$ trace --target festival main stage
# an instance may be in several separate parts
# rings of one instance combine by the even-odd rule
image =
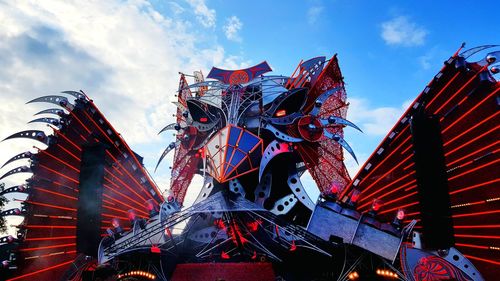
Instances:
[[[500,53],[494,45],[454,53],[401,117],[352,180],[344,164],[344,150],[357,161],[353,150],[344,138],[344,129],[361,130],[346,118],[348,106],[344,84],[337,57],[318,57],[300,62],[292,76],[268,75],[271,70],[266,61],[247,69],[231,70],[212,68],[206,78],[198,70],[192,75],[181,74],[176,103],[176,120],[159,131],[175,133],[175,141],[169,144],[158,161],[157,168],[169,153],[173,152],[170,190],[163,194],[143,165],[142,157],[133,151],[84,92],[68,91],[31,100],[56,105],[36,113],[40,117],[30,122],[44,122],[52,129],[52,135],[35,129],[13,134],[5,139],[28,138],[37,142],[36,152],[28,151],[13,156],[7,163],[29,159],[30,165],[17,167],[5,173],[0,179],[19,173],[31,173],[25,183],[1,190],[0,194],[27,193],[27,199],[21,202],[21,208],[3,211],[2,216],[21,215],[25,218],[17,228],[17,236],[0,237],[1,249],[7,253],[1,272],[2,279],[13,280],[393,280],[493,280],[500,267],[498,174],[499,83],[495,78],[499,68],[496,60]],[[193,206],[183,207],[184,197],[195,175],[204,177],[201,190]],[[311,198],[300,178],[305,174],[310,174],[321,194],[319,198]]]

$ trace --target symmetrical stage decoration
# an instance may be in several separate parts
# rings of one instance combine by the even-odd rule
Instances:
[[[30,121],[47,123],[54,133],[48,135],[38,130],[21,131],[4,139],[28,138],[38,142],[36,153],[28,151],[14,155],[4,166],[29,158],[30,164],[6,171],[1,178],[20,173],[32,174],[24,183],[4,189],[0,193],[27,193],[27,199],[21,202],[21,208],[2,211],[2,216],[24,216],[16,235],[0,238],[1,247],[8,253],[0,273],[8,280],[158,280],[492,280],[500,265],[499,225],[498,163],[499,83],[495,77],[498,72],[498,46],[485,46],[454,54],[398,121],[352,180],[344,164],[344,149],[357,162],[356,155],[344,138],[343,129],[361,130],[346,118],[348,106],[344,84],[337,57],[318,57],[300,62],[292,76],[268,75],[271,70],[267,62],[242,70],[211,69],[206,81],[201,72],[180,75],[175,122],[165,126],[160,132],[175,131],[175,140],[166,147],[155,168],[160,174],[165,169],[161,162],[172,151],[171,188],[164,197],[142,163],[142,158],[131,149],[84,92],[66,91],[59,95],[45,96],[29,101],[55,104],[59,108],[49,108],[36,113],[42,117]],[[201,191],[192,207],[183,207],[184,199],[195,175],[203,176]],[[311,198],[300,178],[308,172],[321,193],[319,199]]]

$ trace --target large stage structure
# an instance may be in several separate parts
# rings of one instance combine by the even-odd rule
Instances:
[[[0,179],[19,173],[31,173],[26,182],[1,190],[0,194],[27,193],[19,208],[2,211],[2,216],[23,216],[25,220],[17,228],[17,235],[0,238],[0,248],[5,252],[1,278],[8,280],[372,280],[493,280],[500,267],[498,170],[500,85],[495,76],[499,71],[499,47],[491,45],[455,52],[414,101],[363,165],[357,175],[351,179],[344,164],[344,150],[357,162],[354,152],[344,138],[343,129],[361,130],[346,118],[348,106],[344,84],[337,57],[318,57],[300,62],[292,76],[269,75],[271,69],[265,61],[248,69],[226,70],[214,67],[205,78],[201,72],[180,75],[175,122],[167,125],[160,132],[174,132],[175,140],[166,147],[155,168],[163,170],[162,160],[173,152],[170,191],[162,193],[142,163],[142,157],[135,153],[84,92],[68,91],[31,100],[56,105],[35,114],[41,117],[31,121],[47,123],[54,133],[48,135],[38,130],[28,130],[13,134],[5,139],[28,138],[38,142],[36,152],[28,151],[15,155],[3,165],[29,160],[29,165],[17,167],[6,172]],[[203,184],[195,204],[183,208],[183,201],[195,175],[203,176]],[[301,180],[305,173],[310,174],[321,194],[319,198],[311,198]]]

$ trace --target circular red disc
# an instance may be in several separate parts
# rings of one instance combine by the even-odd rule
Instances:
[[[306,115],[308,116],[301,117],[298,122],[298,130],[303,139],[304,139],[311,142],[315,142],[319,140],[322,136],[323,134],[323,130],[322,126],[320,122],[316,117],[310,115]]]

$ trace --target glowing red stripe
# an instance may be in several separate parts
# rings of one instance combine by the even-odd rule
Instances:
[[[50,204],[43,203],[37,202],[26,200],[24,200],[24,202],[29,203],[35,205],[43,206],[52,208],[64,210],[71,211],[78,211],[74,208],[70,208],[58,206]],[[23,200],[18,200],[21,201]]]
[[[39,166],[48,170],[49,171],[54,173],[71,181],[77,184],[79,183],[79,181],[65,175],[50,168],[42,164],[38,164]]]
[[[51,240],[68,239],[76,239],[76,236],[60,236],[58,237],[47,237],[31,238],[27,238],[23,240],[25,241],[44,241]]]
[[[115,174],[111,173],[106,169],[105,169],[109,175],[110,175],[117,180],[122,184],[129,190],[137,196],[141,198],[142,200],[146,201],[146,199],[142,196],[139,194],[127,184],[122,180],[114,175]]]
[[[417,194],[417,191],[416,191],[414,192],[413,192],[401,197],[399,197],[395,199],[384,203],[384,205],[389,205],[399,201],[407,198],[416,194]]]
[[[470,169],[454,176],[449,178],[448,181],[450,181],[454,179],[470,173],[474,172],[478,170],[496,163],[500,161],[500,159],[497,159],[497,160],[487,163],[472,169]]]
[[[104,183],[103,186],[108,190],[114,193],[116,193],[121,196],[125,198],[126,198],[132,202],[136,203],[136,204],[142,208],[143,206],[144,208],[143,204],[142,204],[128,196],[120,192],[115,189],[111,188],[111,187]],[[109,198],[111,198],[110,196]]]
[[[487,246],[485,246],[470,244],[457,243],[455,244],[456,246],[465,247],[475,248],[484,249],[489,249],[489,247]]]
[[[32,251],[47,249],[58,248],[63,247],[67,247],[76,246],[76,243],[70,243],[66,244],[63,244],[47,246],[40,247],[19,249],[19,251],[23,252]]]
[[[471,259],[485,262],[493,264],[500,265],[500,262],[486,259],[473,256],[467,255],[463,255],[469,259]]]
[[[500,225],[498,224],[494,224],[496,225],[456,225],[453,227],[459,229],[463,229],[484,228],[500,228]]]
[[[405,205],[398,206],[394,208],[389,209],[382,212],[379,213],[382,214],[390,212],[398,209],[401,208],[409,207],[415,205],[419,203],[417,202],[413,202]]]
[[[9,281],[21,279],[29,276],[36,275],[40,273],[48,271],[62,266],[70,264],[74,262],[74,259],[71,259],[71,260],[52,266],[44,268],[43,269],[32,272],[19,276],[6,280]]]
[[[498,130],[499,126],[497,126],[482,134],[474,138],[467,142],[466,142],[452,150],[446,153],[445,152],[445,157],[447,157],[452,153],[464,147],[486,135],[490,133]]]
[[[471,112],[474,110],[491,97],[495,95],[500,89],[500,88],[498,88],[480,102],[470,109],[470,110],[463,114],[452,123],[443,130],[442,133],[444,133],[458,122],[464,118]]]
[[[473,189],[486,185],[500,181],[500,179],[496,179],[491,181],[485,182],[471,186],[463,188],[450,192],[450,196],[451,195],[461,192],[466,191],[472,189]]]
[[[120,201],[112,197],[107,194],[103,193],[103,196],[110,199],[110,200],[120,204],[123,205],[124,205],[131,209],[136,209],[136,211],[145,214],[143,215],[147,215],[149,214],[139,209],[138,211],[137,208],[130,205],[122,201]]]
[[[473,156],[491,147],[499,144],[500,142],[500,141],[498,141],[486,146],[481,148],[473,152],[458,159],[452,162],[447,164],[447,167],[451,168],[453,165],[465,159],[465,158]],[[492,153],[496,153],[499,151],[497,150],[496,150]]]
[[[455,91],[455,92],[451,97],[446,99],[446,102],[445,102],[436,110],[433,112],[437,113],[445,106],[456,96],[467,86],[473,81],[478,74],[487,68],[487,65],[485,65],[466,82],[459,90]]]
[[[101,214],[102,216],[112,218],[116,218],[123,219],[121,220],[127,221],[129,220],[128,217],[117,216],[115,215],[105,214]],[[104,224],[108,223],[106,221],[102,221],[103,225]]]
[[[427,104],[426,108],[428,108],[442,92],[453,82],[460,73],[461,72],[457,72],[447,84],[435,95],[434,96],[431,101]]]
[[[69,143],[73,145],[77,150],[81,152],[82,150],[79,145],[76,144],[63,134],[61,132],[57,131],[56,132],[56,133],[58,137],[60,136]]]
[[[63,148],[65,147],[59,144],[56,144],[57,146],[70,155],[78,161],[80,162],[81,158],[80,160],[80,157],[77,156],[65,148]]]
[[[80,124],[87,132],[89,134],[91,134],[91,130],[88,129],[88,128],[73,112],[70,112],[70,113]]]
[[[42,188],[38,187],[34,187],[34,189],[44,192],[56,195],[70,199],[75,200],[79,200],[76,197],[63,194],[58,192],[52,191]]]
[[[459,234],[455,234],[455,237],[466,238],[471,238],[488,239],[500,239],[500,236],[482,235],[477,235]]]
[[[43,153],[49,156],[59,162],[65,165],[70,168],[79,173],[81,171],[75,167],[71,165],[65,161],[53,155],[46,150],[43,150],[39,153]]]
[[[392,182],[367,195],[365,197],[361,198],[360,202],[367,201],[371,198],[373,197],[380,192],[401,181],[415,174],[415,171],[412,171],[412,172],[405,175],[406,176],[401,177],[395,181]],[[409,182],[404,184],[399,187],[394,189],[389,192],[384,194],[379,198],[381,199],[397,191],[410,185],[417,181],[414,179]]]
[[[488,211],[472,213],[460,214],[456,215],[452,215],[452,217],[456,218],[461,217],[473,216],[482,215],[486,215],[491,214],[500,213],[500,210],[495,210],[493,211]]]
[[[483,120],[475,125],[464,131],[453,138],[445,143],[443,146],[445,147],[451,143],[465,134],[476,128],[481,125],[493,118],[497,116],[500,112],[500,111],[497,111],[496,113]]]
[[[76,229],[76,226],[70,226],[52,225],[28,225],[25,227],[30,228],[47,228],[64,229]]]

